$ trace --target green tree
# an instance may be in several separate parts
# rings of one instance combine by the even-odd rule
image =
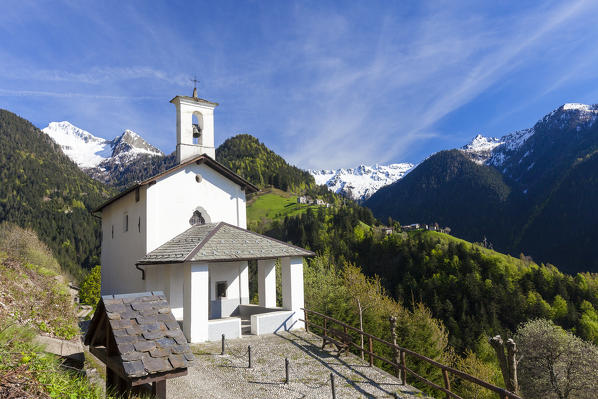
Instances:
[[[89,305],[95,307],[100,298],[101,278],[101,266],[97,265],[88,273],[80,287],[80,299],[81,303]]]

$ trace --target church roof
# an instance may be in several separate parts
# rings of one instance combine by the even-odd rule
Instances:
[[[210,157],[206,154],[202,154],[194,157],[171,168],[163,172],[157,174],[141,182],[137,182],[128,188],[104,202],[104,203],[92,211],[92,213],[99,212],[104,208],[126,195],[143,186],[155,183],[157,179],[170,174],[182,168],[194,163],[200,164],[204,164],[208,166],[235,183],[241,186],[246,193],[250,193],[257,192],[259,189],[254,185],[225,166]]]
[[[162,378],[170,378],[170,376],[184,375],[189,364],[193,359],[193,355],[185,337],[172,313],[166,298],[162,292],[145,292],[140,293],[102,296],[98,304],[85,339],[85,344],[90,346],[90,350],[105,363],[121,375],[133,381],[133,385],[144,382],[149,377],[158,375]]]
[[[196,262],[242,260],[263,259],[294,256],[314,256],[313,252],[247,230],[224,222],[191,226],[192,227],[151,252],[137,262],[138,265],[149,264],[179,263],[192,261]]]

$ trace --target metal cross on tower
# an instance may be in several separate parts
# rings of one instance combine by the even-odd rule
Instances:
[[[196,98],[197,98],[197,84],[199,81],[197,80],[195,75],[194,74],[194,79],[190,79],[194,84],[193,97]]]

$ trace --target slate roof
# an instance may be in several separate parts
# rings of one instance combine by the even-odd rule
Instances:
[[[265,259],[293,256],[314,256],[313,252],[247,230],[224,222],[193,226],[181,234],[149,253],[138,261],[137,265],[151,264],[178,263],[192,261],[219,261]]]
[[[193,360],[193,355],[185,337],[172,313],[165,296],[162,292],[147,292],[130,294],[102,296],[85,339],[86,346],[92,344],[92,337],[96,329],[104,329],[99,320],[107,319],[121,360],[124,374],[130,378],[137,378],[159,373],[164,373],[187,368],[189,363]],[[102,318],[101,312],[105,312],[106,318]]]

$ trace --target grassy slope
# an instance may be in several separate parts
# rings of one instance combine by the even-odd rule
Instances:
[[[34,335],[42,333],[62,339],[76,339],[79,330],[76,324],[75,310],[68,289],[66,277],[61,274],[61,268],[47,247],[41,243],[34,232],[5,223],[0,225],[0,382],[0,398],[11,397],[44,398],[103,398],[103,393],[99,387],[91,385],[86,378],[66,370],[57,357],[43,352],[39,346],[33,343]]]
[[[304,212],[309,208],[315,209],[319,206],[302,204],[297,204],[297,195],[274,188],[268,188],[252,196],[247,203],[247,213],[248,227],[253,230],[262,231],[264,226],[268,226],[275,221],[281,221],[288,216],[296,216]]]

